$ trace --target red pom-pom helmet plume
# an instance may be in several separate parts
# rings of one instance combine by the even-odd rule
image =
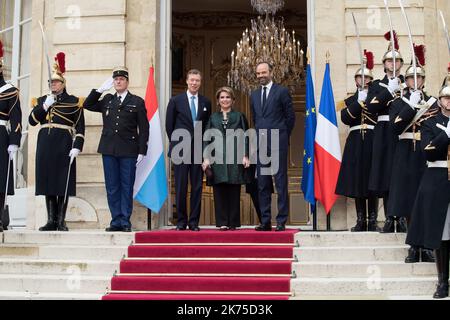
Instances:
[[[3,58],[4,54],[3,45],[1,41],[0,42],[0,59]]]
[[[373,70],[374,66],[374,54],[372,52],[365,50],[364,49],[364,54],[366,58],[366,68],[370,70]]]
[[[398,37],[396,31],[393,31],[394,37],[394,42],[395,50],[399,50],[399,42]],[[384,35],[384,37],[387,41],[391,41],[391,33],[390,31],[388,32]]]
[[[425,66],[426,62],[425,57],[426,48],[425,45],[415,45],[414,43],[414,50],[417,61],[420,65],[421,66]]]
[[[61,52],[57,54],[55,60],[57,63],[59,67],[60,72],[63,74],[66,72],[65,59],[65,53]]]

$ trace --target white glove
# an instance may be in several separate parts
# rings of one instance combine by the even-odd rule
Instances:
[[[106,80],[97,91],[97,92],[102,94],[107,91],[108,91],[112,88],[114,83],[114,79],[111,77]]]
[[[52,95],[51,94],[47,95],[47,96],[43,106],[44,110],[47,112],[50,107],[55,103],[55,97]]]
[[[10,160],[13,160],[14,156],[14,154],[18,151],[19,147],[16,145],[9,145],[8,150]]]
[[[421,102],[422,98],[422,93],[418,90],[412,92],[409,101],[409,103],[412,108],[414,108]]]
[[[365,102],[367,100],[367,96],[368,94],[367,90],[359,90],[358,93],[358,101],[363,102]]]
[[[74,148],[70,151],[69,156],[71,158],[71,162],[72,161],[79,156],[79,155],[81,151],[79,149],[75,148]]]
[[[389,79],[388,89],[392,94],[400,90],[400,82],[398,78],[393,78],[395,79]]]
[[[141,161],[142,163],[143,158],[144,160],[144,155],[140,155],[142,154],[138,155],[137,161],[136,165],[138,165]]]

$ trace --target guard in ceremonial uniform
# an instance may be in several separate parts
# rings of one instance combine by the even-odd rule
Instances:
[[[388,215],[389,187],[392,170],[393,157],[398,138],[393,132],[392,127],[389,122],[389,109],[391,103],[399,94],[403,78],[399,73],[403,65],[403,59],[399,51],[397,36],[395,34],[395,48],[394,53],[396,62],[394,67],[393,52],[390,45],[382,60],[386,75],[382,80],[375,80],[369,89],[367,100],[367,105],[368,111],[372,114],[377,114],[377,122],[374,131],[372,161],[369,182],[369,190],[379,197],[383,198],[384,209],[386,217],[386,222],[383,228],[382,232],[393,232],[394,228],[394,222]],[[386,33],[385,38],[390,41],[390,33]],[[396,76],[394,79],[394,70]]]
[[[108,202],[112,217],[111,225],[105,231],[110,232],[131,232],[132,225],[130,221],[133,209],[133,189],[135,180],[136,166],[144,157],[147,153],[149,134],[149,125],[144,100],[128,91],[129,79],[129,71],[124,67],[118,67],[113,72],[113,77],[108,79],[98,90],[93,89],[84,104],[86,110],[102,113],[103,121],[103,131],[99,145],[98,152],[103,155],[103,163]],[[100,100],[103,93],[108,91],[114,86],[116,93],[106,95]]]
[[[399,138],[393,162],[393,172],[390,185],[390,198],[387,216],[398,219],[396,232],[403,233],[407,232],[408,226],[412,219],[411,215],[413,208],[414,202],[421,179],[426,168],[426,157],[420,145],[421,141],[421,127],[423,122],[437,114],[439,110],[436,99],[427,95],[424,90],[426,76],[425,71],[424,46],[416,46],[417,66],[416,70],[417,78],[417,90],[415,90],[414,69],[412,65],[407,69],[405,76],[407,88],[403,90],[402,97],[395,99],[390,108],[390,120],[394,132]],[[405,263],[425,262],[435,262],[433,251],[416,244],[410,247]]]
[[[439,95],[439,104],[441,108],[441,113],[425,121],[421,128],[422,138],[421,144],[427,160],[427,166],[420,184],[413,210],[412,219],[406,241],[410,245],[423,245],[428,248],[435,249],[436,261],[439,282],[433,298],[448,298],[449,276],[450,242],[450,173],[449,169],[450,157],[450,77],[450,73]]]
[[[7,195],[14,195],[13,162],[12,160],[20,145],[21,137],[21,124],[22,116],[19,97],[19,90],[12,85],[5,82],[3,75],[3,49],[1,41],[0,43],[0,207],[0,232],[3,232],[4,228],[2,220],[5,201],[6,201],[6,196],[5,192],[7,188]],[[6,187],[8,171],[8,165],[10,169],[9,174],[8,186]],[[7,229],[6,224],[4,229]]]
[[[341,195],[355,199],[355,203],[357,215],[357,223],[350,231],[355,232],[379,231],[377,224],[378,206],[378,197],[374,196],[368,189],[369,178],[371,163],[373,143],[373,133],[376,123],[376,115],[369,112],[366,106],[367,92],[373,80],[372,70],[374,66],[373,53],[365,51],[366,61],[366,66],[364,69],[364,90],[362,90],[363,72],[361,68],[355,73],[355,82],[358,89],[355,94],[345,100],[345,107],[341,112],[341,116],[342,122],[350,127],[350,132],[346,142],[336,190],[336,194]]]
[[[68,94],[66,89],[65,68],[65,53],[59,53],[56,57],[51,78],[51,94],[38,98],[36,103],[29,117],[29,124],[33,126],[42,125],[37,138],[36,161],[36,196],[45,195],[48,220],[47,224],[38,230],[42,231],[68,231],[65,220],[69,196],[76,196],[76,158],[82,150],[84,144],[85,124],[83,110],[78,98]],[[69,182],[66,188],[68,176]]]

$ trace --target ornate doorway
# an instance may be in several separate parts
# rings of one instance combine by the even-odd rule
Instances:
[[[225,2],[216,0],[199,0],[187,2],[182,0],[172,0],[172,96],[186,91],[185,74],[189,69],[196,68],[202,71],[204,76],[201,94],[207,96],[215,105],[214,96],[215,92],[218,88],[227,84],[227,75],[230,68],[230,54],[235,48],[242,35],[242,31],[249,27],[251,20],[258,16],[251,7],[250,1],[234,0],[229,0]],[[303,82],[293,96],[295,112],[297,119],[290,146],[289,157],[289,190],[290,212],[288,223],[292,225],[306,225],[309,220],[309,212],[300,189],[303,153],[304,120],[305,116],[305,89]],[[288,30],[295,30],[304,51],[306,51],[308,35],[307,1],[287,0],[284,10],[276,15],[284,17],[285,25]],[[215,225],[213,190],[204,184],[203,193],[201,223],[205,225]],[[241,221],[243,225],[253,225],[258,223],[256,215],[250,198],[243,186],[241,196]],[[236,105],[236,109],[244,113],[250,121],[251,117],[248,97],[240,93]],[[273,215],[276,216],[276,194],[273,194]],[[175,203],[174,184],[172,180],[171,203]],[[176,208],[172,205],[170,209],[174,211],[168,214],[176,219]]]

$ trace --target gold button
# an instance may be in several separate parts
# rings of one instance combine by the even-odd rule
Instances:
[[[115,130],[116,133],[118,133],[118,130]]]

